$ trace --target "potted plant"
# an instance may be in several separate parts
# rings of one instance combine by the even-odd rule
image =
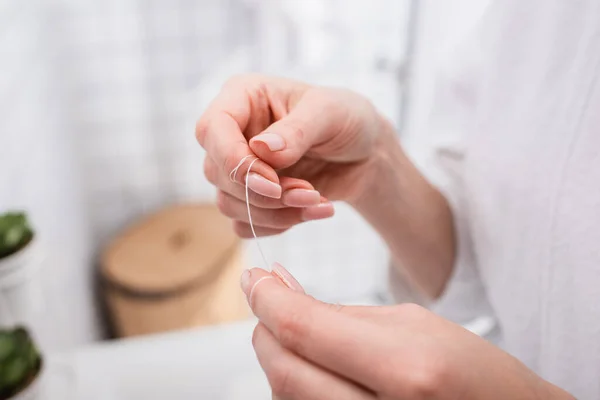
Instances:
[[[10,212],[0,215],[0,326],[5,327],[20,324],[30,326],[37,301],[40,291],[34,288],[34,275],[40,262],[37,241],[33,230],[25,213],[21,212]]]
[[[42,366],[42,357],[28,331],[22,327],[16,327],[16,328],[0,330],[0,400],[31,400],[39,398],[39,385]]]
[[[11,212],[0,215],[0,260],[18,252],[29,244],[33,238],[33,233],[25,213],[21,212]]]

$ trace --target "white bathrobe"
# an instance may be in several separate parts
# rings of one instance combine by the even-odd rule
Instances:
[[[543,377],[583,399],[600,399],[600,0],[498,0],[491,5],[477,28],[440,73],[436,86],[436,98],[429,131],[421,133],[431,139],[434,151],[424,171],[449,199],[457,222],[459,254],[454,276],[445,296],[455,298],[454,309],[466,314],[491,312],[496,316],[501,332],[501,346]]]

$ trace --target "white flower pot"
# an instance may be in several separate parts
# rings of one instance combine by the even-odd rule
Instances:
[[[38,270],[42,260],[42,255],[39,241],[35,236],[28,245],[16,253],[4,258],[0,259],[0,327],[10,327],[21,324],[29,327],[33,324],[36,312],[41,305],[41,291],[39,285],[39,279],[36,279]]]

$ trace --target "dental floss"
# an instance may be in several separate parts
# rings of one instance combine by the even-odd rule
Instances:
[[[230,173],[229,176],[230,181],[236,183],[236,176],[239,169],[248,158],[257,157],[253,155],[246,155],[248,156],[243,157]]]
[[[254,163],[260,159],[253,155],[248,155],[243,157],[233,170],[230,173],[229,177],[232,182],[236,183],[236,177],[238,171],[247,159],[254,157],[255,159],[249,164],[245,180],[245,197],[249,223],[250,227],[258,249],[265,265],[265,270],[269,271],[279,278],[285,286],[293,290],[293,287],[289,281],[276,269],[271,268],[261,247],[260,242],[256,234],[253,223],[251,213],[249,199],[249,193],[248,180],[251,169]],[[253,290],[261,280],[269,277],[263,277],[256,282],[252,289]],[[251,299],[252,295],[252,291],[249,297]]]
[[[265,255],[260,245],[260,243],[255,231],[252,219],[249,200],[249,193],[248,182],[249,174],[254,163],[259,160],[257,157],[248,165],[247,173],[245,179],[245,190],[246,204],[249,222],[250,227],[253,235],[256,242],[257,247],[261,255],[267,271],[271,271],[270,265],[267,260]],[[236,182],[236,178],[238,170],[244,163],[247,159],[255,156],[251,155],[247,155],[241,159],[237,166],[231,171],[229,177],[232,182]]]

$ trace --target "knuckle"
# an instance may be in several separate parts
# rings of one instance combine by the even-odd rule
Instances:
[[[408,392],[407,394],[409,398],[421,398],[425,399],[432,398],[436,398],[447,379],[448,371],[447,365],[441,357],[430,357],[424,356],[417,364],[412,366],[405,377],[404,386]]]
[[[300,121],[290,120],[292,121],[286,121],[284,125],[288,132],[287,137],[291,139],[294,143],[302,143],[306,135],[304,130]]]
[[[289,364],[281,359],[279,359],[274,361],[268,373],[267,372],[269,383],[274,395],[283,398],[292,394],[293,394],[292,383],[292,372]]]

